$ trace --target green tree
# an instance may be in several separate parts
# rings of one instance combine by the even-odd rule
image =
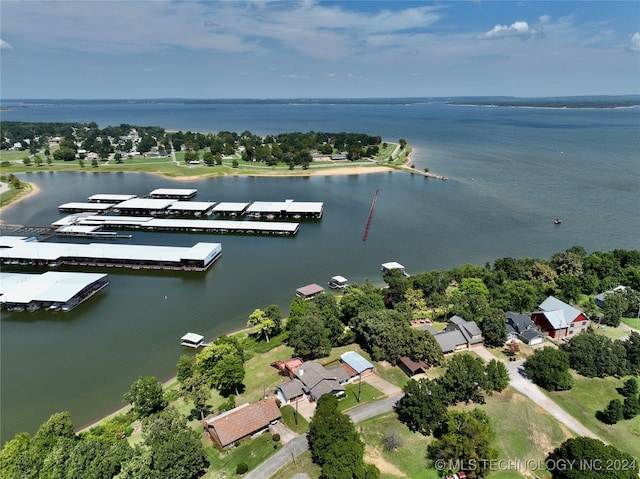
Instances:
[[[482,359],[469,353],[462,353],[452,356],[446,363],[447,369],[443,376],[439,378],[438,382],[442,385],[449,403],[453,405],[462,402],[468,403],[472,402],[484,404],[485,400],[482,391],[485,387],[485,367]]]
[[[549,347],[535,350],[533,355],[528,358],[523,365],[524,369],[535,384],[549,391],[559,391],[571,389],[573,382],[569,369],[569,357],[565,351]]]
[[[165,408],[167,404],[164,398],[162,385],[154,376],[140,376],[131,386],[130,390],[123,395],[123,401],[131,404],[133,409],[139,417],[145,417],[158,412]]]
[[[274,335],[279,335],[282,330],[282,313],[280,307],[276,304],[272,304],[267,306],[264,310],[265,315],[273,321],[275,325],[275,327],[272,333]]]
[[[623,419],[631,419],[640,414],[640,400],[637,394],[626,396],[623,402]]]
[[[204,448],[198,433],[188,426],[186,418],[180,415],[174,408],[170,407],[159,413],[145,418],[142,423],[143,448],[147,451],[146,460],[137,460],[138,464],[147,464],[151,473],[150,477],[161,479],[194,479],[203,476],[209,465]],[[142,467],[142,472],[146,469]]]
[[[484,312],[488,309],[490,294],[486,285],[481,278],[473,277],[464,277],[461,281],[457,289],[451,293],[451,300],[453,312],[463,317],[470,319],[479,319]]]
[[[493,445],[495,433],[489,418],[485,412],[476,408],[469,412],[463,411],[450,411],[438,438],[430,443],[427,449],[428,455],[432,460],[443,460],[448,464],[460,463],[474,464],[478,467],[468,472],[470,478],[484,478],[490,473],[491,462],[498,460],[498,451]]]
[[[583,376],[590,377],[600,377],[624,375],[627,370],[626,351],[622,341],[610,339],[591,330],[587,330],[573,337],[569,342],[562,345],[561,349],[568,354],[570,366]]]
[[[182,388],[182,396],[184,399],[193,403],[192,417],[203,419],[209,413],[210,409],[208,402],[211,398],[211,392],[205,378],[201,374],[196,372],[191,376],[185,379]]]
[[[506,314],[502,311],[490,307],[481,322],[480,327],[487,346],[492,347],[502,347],[507,339]]]
[[[549,464],[549,468],[553,479],[637,479],[638,469],[638,462],[630,455],[620,451],[613,446],[605,445],[602,441],[586,437],[569,438],[547,456],[545,463]],[[589,464],[623,464],[627,467],[588,467]],[[582,467],[570,467],[571,464],[586,465]]]
[[[322,319],[313,315],[309,315],[301,318],[290,332],[288,343],[294,350],[294,354],[305,360],[315,359],[328,356],[331,350],[331,342],[329,338],[329,333],[324,324]]]
[[[361,285],[351,285],[347,287],[340,301],[339,306],[342,321],[347,324],[353,327],[357,317],[362,313],[373,311],[381,311],[385,309],[385,306],[382,293],[380,289],[368,281]]]
[[[265,314],[265,312],[260,309],[255,309],[249,317],[248,321],[247,326],[254,326],[256,333],[260,336],[264,336],[267,342],[269,342],[269,336],[273,334],[277,330],[276,323],[273,319]]]
[[[509,385],[509,373],[504,363],[493,358],[487,365],[485,371],[486,378],[485,379],[485,390],[491,395],[493,391],[501,392],[503,390]]]
[[[628,368],[631,374],[640,375],[640,333],[632,331],[629,335],[628,339],[622,343],[626,351],[626,356]]]
[[[447,414],[447,401],[444,390],[438,382],[427,379],[421,379],[417,381],[411,379],[403,389],[404,395],[396,404],[394,408],[399,420],[407,426],[412,431],[428,436],[446,420]]]
[[[193,356],[185,355],[181,355],[177,364],[177,374],[176,378],[180,384],[184,384],[185,380],[193,376],[195,368],[195,359]]]
[[[43,459],[36,456],[31,448],[31,437],[27,432],[22,432],[15,435],[14,438],[5,443],[0,452],[0,473],[2,478],[36,478],[38,473],[38,465]]]
[[[638,386],[638,380],[634,377],[632,377],[625,381],[624,380],[623,386],[620,392],[625,397],[630,397],[638,394],[639,387]]]
[[[313,462],[321,466],[321,479],[343,479],[372,477],[370,472],[367,477],[365,470],[364,457],[364,445],[350,418],[337,410],[338,403],[336,397],[330,394],[324,394],[318,399],[317,407],[309,428],[308,441]]]
[[[224,395],[234,392],[238,393],[238,391],[244,389],[243,381],[245,376],[244,364],[242,358],[236,354],[226,354],[215,364],[213,372],[213,386],[217,388]]]

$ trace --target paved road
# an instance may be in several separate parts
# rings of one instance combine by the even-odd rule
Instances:
[[[285,446],[272,456],[244,476],[247,479],[267,479],[275,475],[277,471],[293,460],[308,449],[308,443],[306,435],[297,437],[288,442]],[[392,410],[393,406],[403,396],[401,394],[387,398],[354,408],[346,413],[355,423],[383,414]]]

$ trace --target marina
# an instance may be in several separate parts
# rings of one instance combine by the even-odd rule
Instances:
[[[12,311],[36,311],[41,308],[56,311],[68,312],[110,284],[106,274],[49,271],[41,274],[28,274],[18,273],[0,272],[0,308]]]
[[[8,236],[0,236],[0,266],[21,266],[56,267],[62,265],[121,268],[196,271],[205,271],[223,254],[220,243],[198,243],[191,247],[151,246],[147,245],[109,244],[94,243],[84,244],[37,242],[32,238]]]

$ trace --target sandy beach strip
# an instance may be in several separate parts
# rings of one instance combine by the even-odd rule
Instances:
[[[0,212],[1,212],[19,203],[25,199],[38,194],[41,190],[37,184],[29,182],[22,182],[22,184],[28,185],[29,191],[25,192],[26,193],[21,193],[16,196],[7,204],[0,207]],[[0,222],[3,222],[2,218],[0,218]]]

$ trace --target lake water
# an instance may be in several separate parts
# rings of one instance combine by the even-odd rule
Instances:
[[[178,339],[189,330],[209,338],[244,326],[251,311],[276,302],[285,312],[296,288],[311,283],[325,284],[332,275],[341,274],[353,282],[371,281],[381,284],[380,263],[398,260],[410,273],[471,263],[480,264],[502,257],[545,257],[579,243],[589,251],[640,248],[640,108],[596,110],[452,107],[437,103],[385,104],[231,104],[71,103],[17,108],[2,112],[2,120],[96,122],[102,126],[124,123],[135,125],[159,125],[171,130],[251,132],[262,135],[289,131],[365,132],[393,142],[404,137],[414,149],[414,164],[450,178],[447,182],[399,172],[350,176],[299,178],[259,178],[227,177],[185,182],[137,173],[29,173],[18,176],[39,186],[43,192],[1,212],[4,222],[44,226],[61,217],[56,206],[98,193],[146,194],[157,187],[197,188],[199,201],[279,201],[290,198],[300,201],[324,201],[325,211],[322,221],[304,222],[295,238],[279,238],[135,232],[131,243],[187,246],[201,241],[222,242],[223,256],[207,273],[176,273],[109,271],[110,286],[71,313],[1,313],[1,442],[24,430],[31,433],[54,412],[68,410],[79,428],[122,406],[121,396],[139,375],[153,375],[163,381],[173,376],[182,349]],[[367,242],[361,240],[375,190],[380,191]],[[553,218],[562,218],[562,225],[553,225]]]

